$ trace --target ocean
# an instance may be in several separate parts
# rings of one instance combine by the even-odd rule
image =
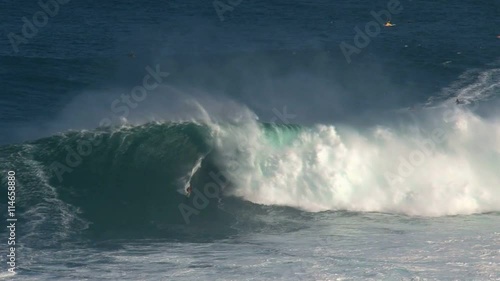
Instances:
[[[185,1],[47,0],[22,2],[5,0],[0,5],[2,35],[0,39],[0,207],[2,211],[0,279],[5,280],[479,280],[500,280],[500,0],[433,1],[429,0],[253,1],[245,0]]]

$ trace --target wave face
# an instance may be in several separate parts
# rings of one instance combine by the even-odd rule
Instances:
[[[38,220],[31,219],[31,230],[63,228],[62,233],[90,228],[102,234],[113,230],[143,233],[145,228],[180,231],[175,226],[201,227],[219,225],[218,231],[228,231],[239,215],[247,216],[256,210],[248,202],[262,205],[285,206],[312,212],[334,210],[396,213],[417,216],[439,216],[500,211],[500,179],[498,175],[500,159],[500,121],[481,117],[464,108],[441,107],[436,110],[422,109],[426,117],[415,119],[414,124],[406,124],[403,129],[395,127],[378,127],[361,131],[329,125],[305,126],[263,123],[253,120],[233,122],[206,122],[156,123],[64,133],[24,144],[3,146],[0,151],[2,159],[7,159],[0,167],[3,171],[16,167],[19,178],[22,216],[37,216]],[[190,184],[194,190],[190,198],[185,197],[184,190]]]
[[[15,168],[19,178],[19,197],[24,198],[18,202],[26,217],[31,213],[41,217],[37,220],[28,220],[37,233],[45,233],[42,228],[51,227],[63,228],[60,233],[76,232],[89,227],[100,233],[116,230],[124,230],[141,233],[145,228],[158,229],[164,224],[185,224],[178,208],[179,202],[184,202],[185,196],[176,192],[183,184],[183,178],[201,156],[206,155],[210,148],[210,135],[206,127],[192,123],[184,124],[148,124],[134,127],[104,128],[91,131],[70,132],[38,140],[31,143],[2,147],[1,156],[10,160],[1,167],[2,171]]]

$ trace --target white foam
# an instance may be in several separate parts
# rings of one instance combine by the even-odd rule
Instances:
[[[334,126],[320,125],[302,131],[290,145],[276,145],[254,121],[243,125],[224,127],[213,125],[216,132],[216,147],[220,165],[232,183],[231,194],[259,204],[290,206],[310,211],[339,210],[404,213],[409,215],[436,216],[500,211],[500,122],[495,119],[486,120],[464,109],[439,109],[443,117],[415,130],[390,128],[381,126],[362,132],[347,128],[337,130]],[[442,110],[448,110],[452,114],[445,114]]]

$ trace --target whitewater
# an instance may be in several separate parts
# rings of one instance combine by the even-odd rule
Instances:
[[[296,207],[309,211],[343,210],[356,211],[398,213],[421,216],[437,216],[479,213],[499,211],[500,201],[500,179],[498,175],[500,159],[500,124],[498,120],[485,120],[465,110],[457,109],[449,120],[438,122],[433,130],[413,132],[411,126],[406,132],[380,126],[360,133],[348,128],[337,129],[330,125],[320,125],[310,128],[293,128],[272,126],[265,130],[256,122],[222,129],[220,125],[214,128],[217,133],[216,148],[218,152],[217,159],[235,187],[228,193],[259,204]],[[480,140],[488,140],[480,148],[475,144]]]

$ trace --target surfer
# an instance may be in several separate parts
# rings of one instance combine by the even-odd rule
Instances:
[[[392,23],[391,20],[388,20],[384,25],[386,27],[390,27],[394,25]]]
[[[192,189],[190,185],[189,185],[186,190],[186,196],[189,197],[190,197],[190,195],[192,191]]]
[[[457,98],[456,101],[457,106],[458,105],[464,103],[462,101]]]

